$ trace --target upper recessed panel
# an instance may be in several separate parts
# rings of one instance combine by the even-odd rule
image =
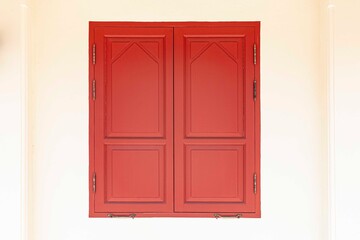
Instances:
[[[135,38],[109,38],[107,41],[106,86],[106,131],[106,137],[160,137],[164,136],[164,65],[163,48],[164,46],[162,37],[139,37]]]
[[[186,137],[244,137],[244,71],[243,67],[244,63],[244,59],[238,56],[244,56],[244,43],[243,38],[206,36],[207,37],[190,37],[186,39],[185,73],[186,101],[185,115],[186,113]]]

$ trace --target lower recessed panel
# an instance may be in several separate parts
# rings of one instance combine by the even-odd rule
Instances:
[[[243,146],[186,146],[186,162],[185,179],[186,183],[185,187],[186,193],[186,202],[243,202],[244,179]]]
[[[107,153],[107,183],[106,194],[108,202],[162,202],[164,193],[164,154],[162,146],[150,147],[141,149],[138,147],[132,147],[124,148],[109,146]]]
[[[173,183],[172,168],[172,154],[165,143],[121,143],[109,143],[105,144],[105,154],[103,162],[99,164],[99,170],[96,175],[95,210],[98,213],[109,213],[113,214],[130,213],[169,212],[173,207],[173,194],[172,189]]]
[[[107,151],[106,164],[106,187],[106,202],[162,202],[164,198],[164,151],[163,146],[135,146],[120,147],[116,146],[109,146]]]

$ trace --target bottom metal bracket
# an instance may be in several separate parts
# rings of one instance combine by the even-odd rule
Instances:
[[[216,213],[215,212],[214,216],[216,219],[221,218],[241,218],[242,216],[243,215],[239,213],[235,215],[223,215]]]
[[[134,219],[136,216],[136,214],[134,213],[127,215],[121,215],[107,214],[108,217],[113,218],[130,218]]]

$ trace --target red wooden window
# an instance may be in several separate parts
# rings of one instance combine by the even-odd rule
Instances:
[[[203,217],[260,217],[260,134],[259,61],[259,22],[189,23],[126,23],[90,22],[89,78],[90,84],[90,217],[152,217],[156,216]]]

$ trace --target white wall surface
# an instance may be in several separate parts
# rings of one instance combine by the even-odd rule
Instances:
[[[32,173],[30,231],[30,239],[101,239],[122,237],[133,239],[168,239],[171,233],[172,239],[214,239],[218,238],[271,239],[326,239],[325,229],[326,217],[326,161],[322,158],[319,128],[328,120],[319,117],[324,109],[321,94],[325,88],[318,72],[319,60],[317,49],[319,42],[318,10],[315,1],[213,1],[181,2],[154,1],[147,3],[143,1],[52,1],[36,0],[32,6],[36,15],[34,23],[35,29],[33,77],[32,87],[34,92],[30,107],[32,114],[31,125],[33,152],[31,165]],[[212,219],[138,219],[132,220],[88,219],[87,176],[88,159],[87,134],[87,37],[89,20],[184,20],[262,20],[262,28],[262,218],[231,221],[216,221]],[[358,125],[360,116],[359,101],[360,86],[359,79],[360,34],[356,27],[360,17],[358,0],[334,0],[334,51],[336,159],[335,181],[336,193],[336,239],[359,239],[360,200],[359,191],[359,149],[357,145],[360,132]],[[1,239],[20,239],[20,224],[21,166],[24,118],[22,66],[21,5],[25,1],[0,0],[0,133],[0,214]]]
[[[22,75],[22,56],[21,51],[22,47],[21,24],[21,9],[18,1],[10,0],[1,0],[0,3],[0,235],[0,239],[14,239],[19,240],[21,235],[21,220],[21,173],[22,151],[23,146],[22,141],[22,132],[23,128],[22,117],[23,110],[22,92],[23,88]]]
[[[35,0],[34,5],[34,34],[35,70],[33,86],[34,92],[31,110],[34,114],[32,142],[34,146],[32,159],[31,224],[30,240],[120,239],[200,239],[313,240],[326,239],[326,161],[323,157],[321,138],[322,90],[324,86],[320,77],[319,28],[319,2],[312,0],[221,0],[186,0],[178,1],[156,0],[152,1],[138,0],[129,1],[121,0],[76,0],[72,1],[52,0]],[[118,21],[261,21],[262,141],[262,218],[233,220],[163,218],[126,220],[88,218],[88,46],[88,22],[101,20]]]
[[[360,22],[360,1],[356,0],[335,0],[334,17],[334,71],[335,93],[335,189],[336,239],[356,240],[360,238],[360,177],[359,173],[360,165],[360,126],[359,128],[360,119],[360,29],[358,25]]]

